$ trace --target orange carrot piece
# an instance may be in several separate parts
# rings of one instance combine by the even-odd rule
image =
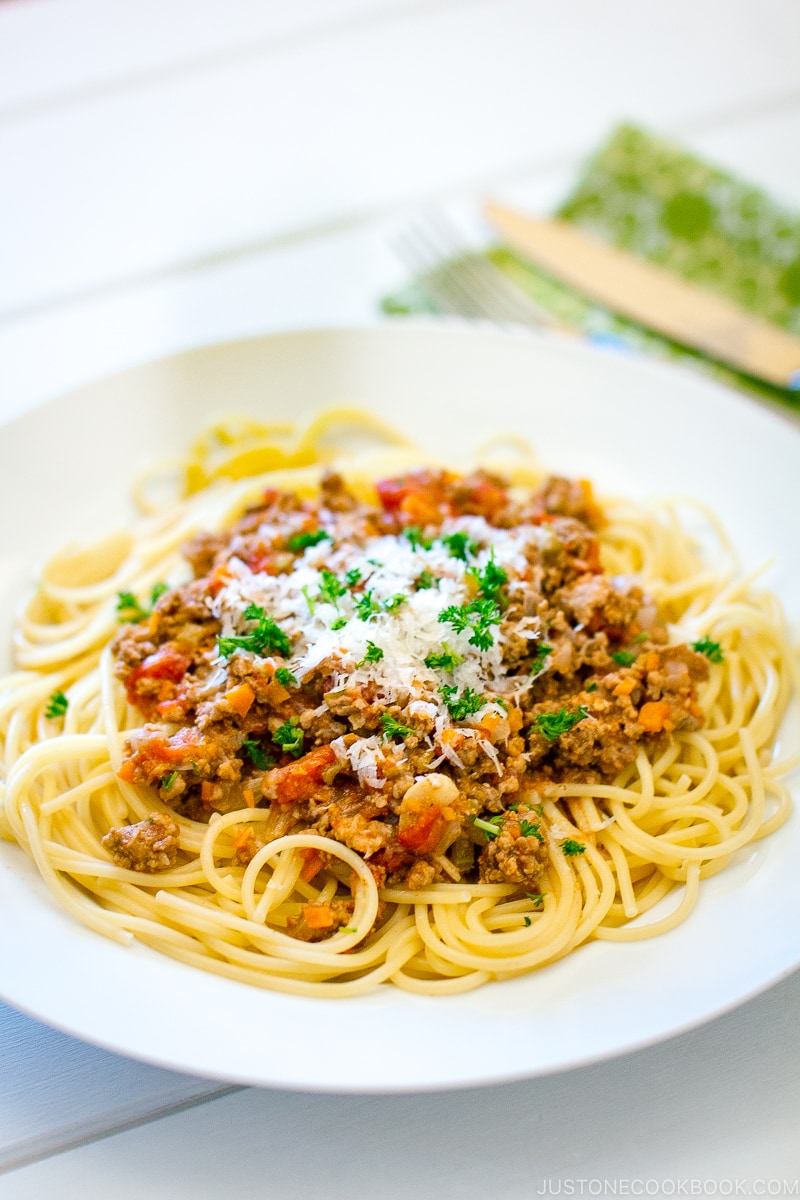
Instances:
[[[306,923],[309,929],[318,930],[331,928],[334,923],[334,919],[332,911],[328,905],[310,904],[303,906],[302,912]]]
[[[251,686],[246,681],[226,691],[224,695],[225,699],[236,714],[241,717],[245,717],[255,699],[255,694]]]
[[[312,848],[300,852],[306,860],[300,872],[300,879],[305,882],[310,882],[318,873],[322,869],[324,862],[319,852]]]
[[[631,678],[625,678],[616,685],[613,690],[613,694],[617,696],[625,696],[630,695],[636,685],[636,681]]]
[[[639,712],[638,719],[639,723],[646,732],[656,733],[670,727],[674,728],[674,724],[670,721],[671,709],[668,703],[661,701],[651,701],[644,704]]]

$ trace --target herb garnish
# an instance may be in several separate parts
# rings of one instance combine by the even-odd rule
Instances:
[[[440,581],[439,577],[435,577],[426,567],[418,577],[416,582],[418,590],[424,590],[431,589],[437,586]]]
[[[541,906],[544,901],[544,894],[540,893],[526,893],[526,897],[533,903],[537,906]]]
[[[632,644],[639,644],[648,640],[649,635],[648,631],[644,630],[631,639]]]
[[[538,824],[534,824],[525,819],[520,821],[520,832],[522,837],[535,837],[539,842],[543,842],[544,839]]]
[[[707,637],[701,639],[692,643],[693,650],[704,655],[713,663],[722,663],[724,656],[720,643],[714,641]]]
[[[477,543],[469,537],[467,533],[461,531],[443,535],[438,540],[446,546],[451,557],[467,562],[468,556],[476,554],[479,548]]]
[[[407,600],[407,596],[403,593],[397,593],[385,599],[383,607],[385,611],[393,611],[401,606]]]
[[[301,756],[303,752],[304,731],[298,726],[298,717],[292,717],[273,733],[273,741],[285,751],[296,758]]]
[[[346,593],[347,589],[345,584],[332,572],[326,569],[322,569],[320,573],[321,579],[319,590],[319,598],[325,602],[329,603],[338,608],[338,599]]]
[[[561,842],[561,849],[566,856],[573,856],[583,854],[586,848],[585,845],[573,839],[569,838]]]
[[[630,667],[636,660],[636,655],[629,651],[621,650],[616,652],[612,653],[611,658],[618,664],[624,667]]]
[[[158,582],[153,587],[150,594],[150,607],[145,607],[138,601],[133,593],[127,591],[118,593],[116,612],[121,623],[139,623],[149,618],[157,601],[168,589],[168,585],[163,582]]]
[[[433,670],[439,669],[449,672],[453,672],[456,666],[464,662],[464,657],[451,650],[447,642],[442,642],[442,653],[431,653],[425,657],[424,662],[426,666]]]
[[[487,699],[467,686],[459,697],[457,693],[458,689],[451,685],[441,685],[439,691],[450,714],[454,720],[465,720],[468,716],[477,712],[487,704]]]
[[[470,631],[469,643],[484,651],[493,645],[494,639],[491,632],[491,626],[500,623],[502,616],[500,609],[496,602],[487,598],[482,598],[460,606],[450,606],[441,611],[438,616],[438,621],[450,623],[457,632]]]
[[[586,685],[584,690],[588,693],[592,693],[598,690],[598,684],[595,680]]]
[[[556,738],[572,729],[575,725],[589,716],[589,712],[585,705],[580,705],[574,713],[562,707],[556,712],[547,712],[539,714],[533,723],[533,728],[544,736],[548,742],[554,742]]]
[[[422,549],[429,550],[432,545],[431,541],[423,537],[422,532],[418,526],[407,526],[402,531],[402,535],[409,541],[412,550]]]
[[[478,828],[491,840],[495,839],[499,834],[503,819],[502,813],[487,819],[476,817],[473,820],[474,825]]]
[[[332,621],[329,627],[331,631],[337,631],[343,628],[348,622],[348,618],[341,616]]]
[[[553,647],[544,643],[538,643],[537,651],[530,668],[530,674],[534,675],[540,673],[543,668],[548,655],[552,653]]]
[[[414,731],[410,728],[403,725],[390,715],[384,712],[380,717],[383,727],[385,740],[398,736],[404,738],[413,734]]]
[[[466,573],[476,580],[478,591],[486,598],[501,603],[502,599],[500,594],[502,589],[508,582],[508,576],[504,568],[496,563],[494,557],[493,549],[489,560],[484,568],[469,567]]]
[[[348,586],[352,588],[356,586],[361,581],[361,572],[359,568],[352,568],[346,572],[345,579]]]
[[[48,705],[45,711],[45,717],[49,719],[55,719],[65,716],[68,706],[68,700],[62,690],[55,690],[49,698]]]
[[[381,611],[380,604],[373,599],[373,591],[369,590],[363,594],[355,604],[355,615],[361,620],[366,622],[374,615]]]
[[[220,655],[227,658],[237,650],[250,651],[260,656],[275,651],[285,656],[291,654],[291,642],[286,634],[271,617],[267,616],[263,608],[251,603],[244,611],[243,615],[245,620],[257,622],[256,628],[247,634],[229,637],[218,637],[218,650]]]
[[[360,667],[367,663],[376,663],[380,661],[384,658],[384,650],[368,639],[366,652],[361,661],[357,663],[357,667]]]
[[[287,545],[289,550],[293,552],[299,553],[307,548],[318,545],[321,541],[326,540],[333,541],[332,535],[325,530],[319,529],[315,531],[300,533],[292,535],[288,540]]]
[[[288,668],[280,667],[275,672],[275,678],[279,684],[285,687],[294,686],[298,686],[298,681],[296,677]]]
[[[242,742],[242,747],[258,770],[265,770],[275,761],[266,755],[258,741],[248,737]]]
[[[179,774],[178,770],[173,770],[172,772],[161,780],[161,786],[166,790],[170,790],[175,782]]]

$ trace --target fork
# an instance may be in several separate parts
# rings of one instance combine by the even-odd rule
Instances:
[[[552,315],[537,305],[482,253],[467,246],[450,222],[439,212],[413,223],[395,236],[393,244],[400,258],[416,277],[418,284],[435,306],[445,314],[543,328],[558,325]]]

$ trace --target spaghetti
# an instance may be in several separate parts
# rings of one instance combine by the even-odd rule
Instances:
[[[3,778],[0,830],[29,853],[58,902],[84,924],[125,945],[134,938],[188,964],[257,986],[316,996],[356,996],[384,982],[428,995],[459,992],[551,963],[590,939],[631,940],[663,933],[689,916],[703,879],[723,869],[739,851],[783,824],[792,802],[782,777],[795,765],[772,749],[799,672],[776,599],[736,572],[730,549],[710,514],[690,510],[715,532],[717,564],[700,558],[677,505],[594,504],[589,485],[542,477],[522,445],[504,447],[504,479],[492,473],[501,449],[487,450],[487,469],[462,476],[424,463],[412,446],[361,413],[331,412],[300,431],[236,419],[204,432],[181,467],[185,496],[162,507],[151,499],[163,468],[141,480],[136,493],[145,515],[134,530],[50,562],[15,631],[16,671],[0,683]],[[354,425],[383,440],[380,449],[344,457],[337,443]],[[683,893],[666,917],[635,922],[677,888]]]

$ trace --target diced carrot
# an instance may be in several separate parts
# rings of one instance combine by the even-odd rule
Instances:
[[[632,678],[628,677],[619,681],[613,690],[613,694],[617,696],[626,696],[631,694],[636,685],[636,681]]]
[[[228,690],[224,694],[224,698],[236,714],[241,717],[245,716],[252,705],[255,698],[255,694],[251,686],[247,682],[243,682],[238,685]]]
[[[302,910],[304,919],[309,929],[318,930],[330,928],[334,923],[334,919],[332,911],[328,905],[310,904],[303,906]]]
[[[240,851],[246,848],[252,839],[253,835],[252,830],[247,826],[239,828],[234,841],[234,846],[235,850]]]
[[[285,702],[290,697],[290,692],[281,684],[274,679],[269,682],[264,689],[264,698],[269,703],[276,706]]]
[[[117,772],[118,778],[125,782],[132,783],[134,782],[135,767],[132,759],[124,760]]]
[[[689,704],[689,709],[692,715],[699,719],[704,716],[703,710],[700,705],[694,702]]]
[[[671,709],[670,705],[663,701],[651,701],[644,704],[640,710],[638,716],[639,723],[646,732],[656,733],[665,729],[674,728],[674,723],[670,721]]]
[[[465,734],[461,731],[454,728],[446,728],[441,733],[439,739],[440,743],[449,746],[456,751],[458,750],[465,740]]]
[[[275,782],[277,802],[283,804],[289,804],[309,798],[322,781],[322,772],[336,761],[336,754],[330,745],[324,745],[316,748],[295,762],[270,773],[270,780]]]
[[[313,848],[308,848],[301,851],[301,854],[306,860],[300,872],[300,879],[305,882],[310,882],[323,867],[324,861],[321,855]]]
[[[643,666],[646,671],[653,671],[658,669],[661,661],[659,653],[655,651],[649,651],[644,658]]]
[[[213,784],[209,781],[203,781],[201,785],[201,799],[204,804],[211,802],[213,791]]]
[[[243,792],[244,797],[246,805],[250,808],[255,808],[255,797],[253,792],[251,788],[246,788]]]

